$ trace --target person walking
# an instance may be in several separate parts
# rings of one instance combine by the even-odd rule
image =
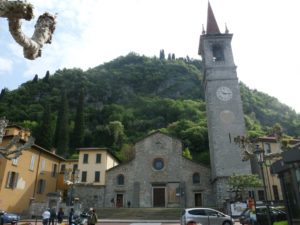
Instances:
[[[60,208],[57,215],[57,220],[58,224],[61,224],[63,220],[64,216],[64,212],[62,208]]]
[[[50,214],[49,225],[54,225],[56,217],[57,217],[55,208],[53,208],[50,210]]]
[[[43,212],[42,217],[42,219],[43,225],[48,225],[50,217],[50,212],[48,208]]]
[[[91,208],[90,210],[90,214],[88,218],[88,223],[87,221],[88,225],[95,225],[97,223],[98,219],[97,214],[96,214],[94,209]]]
[[[68,219],[69,221],[69,225],[75,224],[74,223],[74,210],[72,207],[71,210],[70,210]]]

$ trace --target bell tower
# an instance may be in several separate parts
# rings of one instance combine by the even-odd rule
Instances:
[[[241,135],[245,135],[245,129],[244,116],[237,75],[231,45],[232,36],[226,28],[225,33],[221,33],[218,26],[213,12],[210,3],[208,3],[207,24],[206,31],[203,29],[200,39],[199,52],[202,58],[204,71],[203,83],[205,92],[206,110],[207,116],[210,154],[213,188],[216,195],[216,203],[218,207],[221,207],[228,196],[228,188],[227,179],[234,174],[251,174],[251,169],[249,161],[243,162],[240,155],[240,149],[234,142],[234,137]]]

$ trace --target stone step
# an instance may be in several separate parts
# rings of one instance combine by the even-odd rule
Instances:
[[[145,220],[149,219],[154,220],[179,220],[182,209],[180,208],[100,208],[96,210],[99,219],[122,219],[126,220],[127,219],[137,220],[138,219]]]

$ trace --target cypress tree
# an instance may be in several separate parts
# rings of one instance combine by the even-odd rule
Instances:
[[[68,104],[66,91],[63,91],[62,94],[60,106],[58,113],[56,124],[55,139],[55,146],[57,149],[57,153],[62,156],[67,157],[70,155],[68,151],[69,139],[68,119]]]
[[[160,55],[159,56],[160,60],[165,60],[165,53],[163,49],[161,50],[160,51]]]
[[[47,82],[49,82],[50,77],[50,73],[51,72],[47,71],[43,80]]]
[[[38,81],[38,75],[36,74],[33,79],[32,81],[33,83],[37,83]]]
[[[49,104],[46,104],[44,108],[44,110],[40,128],[38,134],[39,138],[37,139],[37,143],[44,148],[48,149],[49,150],[53,147],[52,142],[53,144],[53,132],[52,123],[51,112],[51,108]]]
[[[84,105],[84,91],[82,88],[79,94],[78,102],[76,112],[75,123],[73,135],[73,149],[78,148],[76,147],[81,147],[83,146],[84,134],[84,117],[83,113]]]

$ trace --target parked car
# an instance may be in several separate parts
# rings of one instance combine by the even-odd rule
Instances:
[[[181,225],[229,225],[233,225],[234,221],[232,217],[221,212],[210,208],[187,208],[182,211],[181,216]]]
[[[18,224],[16,223],[20,220],[20,216],[16,214],[12,213],[9,213],[5,211],[1,210],[0,211],[0,222],[4,224],[8,223],[13,224]]]
[[[283,221],[287,221],[287,216],[286,212],[283,211],[275,208],[276,207],[269,206],[270,213],[272,225],[275,222]],[[263,225],[268,224],[267,209],[267,207],[265,206],[257,206],[256,209],[256,216],[257,224],[259,225]],[[249,209],[245,209],[240,216],[240,223],[243,225],[251,225],[251,210]]]

